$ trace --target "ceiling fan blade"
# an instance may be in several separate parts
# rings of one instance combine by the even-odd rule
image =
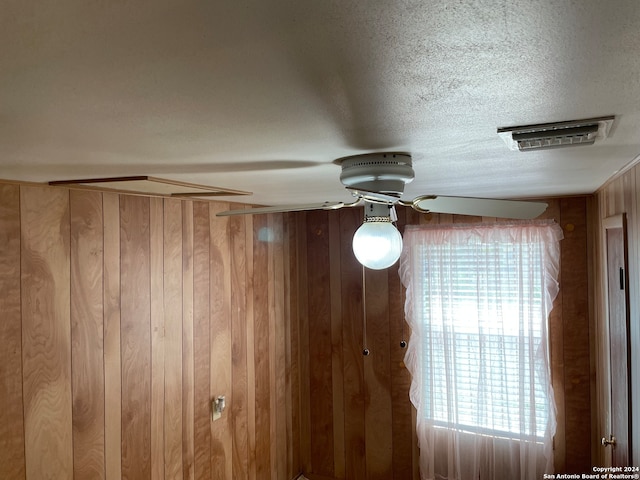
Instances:
[[[321,203],[292,205],[272,206],[260,207],[223,211],[216,214],[216,216],[228,216],[250,214],[255,214],[278,213],[314,210],[333,210],[348,206],[354,206],[354,204],[346,204],[343,202],[325,202]]]
[[[544,212],[548,205],[543,202],[536,202],[479,198],[460,197],[440,196],[422,196],[416,198],[411,204],[417,211],[426,212],[467,215],[519,219],[531,219],[535,218]]]

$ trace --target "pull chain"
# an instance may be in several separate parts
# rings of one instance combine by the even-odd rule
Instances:
[[[367,338],[366,321],[367,317],[366,306],[366,277],[365,268],[366,267],[362,266],[362,294],[363,316],[363,355],[368,356],[370,352],[367,346]]]
[[[404,307],[405,309],[406,297],[406,290],[403,290],[401,285],[402,294],[402,298],[403,302],[402,303],[403,315],[400,316],[401,326],[401,338],[400,347],[404,349],[407,345],[407,342],[405,340],[405,325],[406,321]]]

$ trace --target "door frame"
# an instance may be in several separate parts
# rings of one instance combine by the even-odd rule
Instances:
[[[606,336],[606,347],[604,367],[605,387],[607,398],[607,416],[603,424],[607,431],[602,432],[601,437],[609,437],[613,428],[612,413],[612,403],[611,352],[610,343],[611,339],[609,297],[609,276],[608,271],[609,263],[607,230],[621,228],[623,233],[624,276],[626,323],[627,336],[626,341],[627,354],[628,416],[627,421],[629,449],[629,461],[632,462],[633,450],[633,436],[632,405],[631,400],[632,394],[631,371],[632,363],[630,320],[630,309],[628,235],[626,213],[621,213],[602,219],[602,226],[603,253],[604,261],[603,270],[604,325]],[[605,451],[605,458],[609,466],[612,461],[612,449],[608,447]]]

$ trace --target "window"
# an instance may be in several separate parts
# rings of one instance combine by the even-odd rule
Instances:
[[[553,299],[558,292],[557,277],[561,229],[552,222],[458,226],[408,227],[405,231],[405,244],[400,271],[407,293],[406,311],[412,334],[405,362],[413,374],[411,396],[418,413],[418,433],[421,450],[421,469],[423,478],[537,478],[552,471],[551,439],[555,430],[555,411],[549,371],[547,325]]]

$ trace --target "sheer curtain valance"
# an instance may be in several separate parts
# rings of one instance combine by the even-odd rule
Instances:
[[[555,432],[555,403],[551,384],[548,347],[548,317],[558,290],[561,228],[552,221],[535,222],[459,225],[409,226],[404,231],[404,248],[400,262],[400,275],[406,290],[405,314],[412,331],[405,362],[412,375],[411,400],[417,410],[417,431],[420,448],[420,466],[422,479],[537,479],[553,471],[552,439]]]

